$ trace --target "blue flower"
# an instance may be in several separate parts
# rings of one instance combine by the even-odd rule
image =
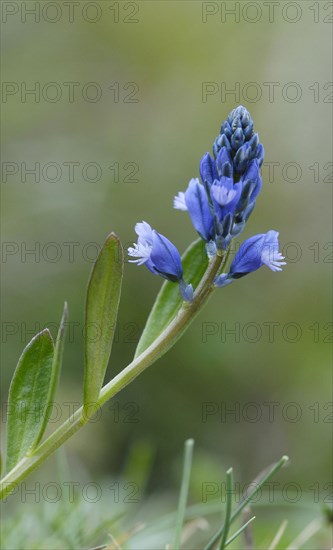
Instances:
[[[240,278],[258,269],[264,264],[273,271],[281,271],[283,265],[286,265],[284,258],[279,251],[278,232],[270,229],[266,234],[258,234],[246,240],[240,247],[231,265],[229,273],[218,276],[215,282],[216,286],[221,287],[232,282],[232,280]]]
[[[257,197],[261,190],[262,186],[262,181],[260,173],[260,168],[258,160],[254,159],[249,163],[247,168],[241,179],[242,185],[242,191],[247,185],[251,186],[248,195],[249,202],[253,202]]]
[[[216,161],[216,166],[218,174],[220,177],[224,176],[226,177],[233,178],[233,163],[231,155],[229,151],[226,147],[222,147],[217,156]]]
[[[200,162],[200,174],[203,184],[207,186],[212,184],[214,180],[218,177],[218,175],[216,167],[215,162],[209,153],[207,152],[202,158]]]
[[[128,260],[139,265],[145,264],[148,269],[155,275],[159,275],[172,282],[179,282],[181,294],[184,300],[189,301],[193,300],[193,290],[192,285],[187,285],[183,279],[183,269],[180,255],[175,245],[164,236],[153,230],[148,223],[143,222],[135,224],[135,230],[138,236],[137,243],[133,243],[133,247],[128,247],[128,255],[136,259]]]
[[[255,205],[255,201],[262,188],[262,182],[259,165],[257,159],[253,159],[249,164],[247,169],[239,182],[241,186],[241,192],[240,199],[237,206],[237,212],[239,220],[243,219],[243,214],[249,205]]]
[[[207,243],[207,253],[210,258],[215,250],[226,250],[232,238],[239,235],[243,230],[255,206],[257,197],[260,192],[262,185],[260,170],[264,156],[263,146],[259,142],[259,136],[253,131],[253,122],[249,113],[245,107],[239,106],[230,113],[227,120],[222,123],[220,135],[216,139],[213,147],[214,159],[209,153],[205,153],[200,162],[200,173],[202,184],[196,179],[191,180],[186,192],[180,192],[174,199],[174,208],[189,212],[193,225],[199,234]]]
[[[247,167],[249,162],[253,156],[253,152],[249,143],[247,142],[239,148],[236,153],[233,160],[234,166],[235,171],[239,173],[240,174],[244,173]]]
[[[210,190],[213,203],[216,215],[219,222],[222,223],[224,219],[229,213],[234,215],[239,201],[242,188],[241,187],[240,183],[234,184],[233,179],[228,177],[222,176],[220,180],[215,180]]]
[[[203,240],[204,239],[207,243],[214,238],[214,219],[212,215],[207,193],[203,185],[199,181],[198,179],[191,179],[185,193],[181,192],[174,198],[174,208],[181,210],[187,210],[191,218],[192,224]]]
[[[257,198],[262,188],[262,181],[260,171],[264,157],[264,149],[254,128],[252,118],[245,107],[239,106],[230,113],[227,119],[222,123],[220,135],[215,139],[212,156],[207,151],[200,160],[200,182],[198,178],[191,179],[185,192],[179,192],[174,198],[174,209],[188,212],[195,230],[206,243],[206,252],[210,261],[216,254],[223,255],[221,251],[227,250],[233,237],[238,236],[242,231],[255,206]],[[145,264],[152,273],[179,284],[180,292],[184,300],[193,301],[193,286],[184,282],[181,258],[177,249],[168,239],[151,228],[145,221],[134,226],[138,237],[137,243],[128,249],[129,255],[135,259],[129,260],[140,265]],[[215,286],[222,287],[266,265],[273,271],[281,271],[286,262],[279,249],[278,232],[272,230],[264,234],[255,235],[243,243],[231,264],[229,273],[223,273],[217,276],[214,281]]]

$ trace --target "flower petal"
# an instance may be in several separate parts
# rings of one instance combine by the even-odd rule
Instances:
[[[200,173],[203,184],[204,183],[211,185],[213,182],[218,176],[215,163],[213,159],[207,151],[200,161]]]
[[[182,280],[183,272],[180,254],[174,244],[165,237],[154,230],[153,233],[153,244],[150,258],[154,268],[165,278],[174,281]]]
[[[263,263],[261,259],[261,255],[262,247],[265,241],[266,234],[258,234],[246,240],[240,247],[231,265],[230,272],[235,277],[247,274],[260,268]]]
[[[153,235],[153,231],[151,227],[147,222],[143,221],[144,222],[138,222],[135,226],[135,232],[137,233],[140,242],[146,242],[150,244],[152,244]]]
[[[174,208],[182,211],[186,211],[188,210],[186,205],[185,198],[185,194],[184,192],[180,192],[174,198],[174,200],[173,204]]]
[[[214,221],[211,212],[206,191],[198,179],[192,179],[185,193],[185,199],[188,210],[194,227],[199,234],[204,240],[209,241],[214,237]]]

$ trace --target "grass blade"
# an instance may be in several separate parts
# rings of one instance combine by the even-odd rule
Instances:
[[[323,523],[321,519],[316,519],[311,522],[296,538],[287,548],[287,550],[300,550],[303,546],[311,538],[323,527]]]
[[[230,525],[231,523],[232,502],[233,486],[233,471],[231,467],[226,473],[226,499],[227,497],[226,506],[226,510],[225,519],[220,547],[220,550],[224,550],[226,543]]]
[[[230,520],[230,524],[235,520],[250,501],[251,499],[255,497],[257,493],[261,488],[270,478],[274,476],[277,471],[287,463],[289,459],[287,456],[283,456],[278,462],[264,470],[254,482],[256,486],[238,506],[231,516]],[[214,546],[223,534],[224,524],[215,534],[205,547],[204,550],[212,550]]]
[[[280,526],[270,545],[268,550],[276,550],[277,546],[279,543],[285,531],[288,524],[288,520],[284,520]]]
[[[257,516],[254,516],[251,518],[238,530],[226,541],[224,548],[225,548],[230,544],[242,533],[246,530],[249,525],[253,522],[256,517]]]
[[[181,487],[178,508],[176,522],[176,528],[174,542],[172,548],[175,550],[179,550],[181,542],[181,537],[185,514],[188,495],[191,471],[194,442],[194,439],[188,439],[185,443],[184,456],[183,471]]]

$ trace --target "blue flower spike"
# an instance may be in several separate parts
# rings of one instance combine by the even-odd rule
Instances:
[[[183,279],[183,269],[180,255],[174,244],[165,237],[152,228],[148,223],[144,221],[136,224],[135,229],[138,236],[137,242],[133,246],[128,248],[128,253],[133,259],[128,261],[140,265],[144,264],[154,275],[158,275],[172,282],[178,282],[181,294],[184,300],[189,302],[193,300],[193,289],[191,284],[187,285]]]
[[[234,280],[242,277],[256,270],[265,265],[273,271],[281,271],[283,265],[287,265],[279,249],[279,244],[278,240],[279,232],[271,230],[264,234],[259,234],[251,237],[244,242],[240,247],[231,265],[229,273],[218,276],[215,281],[215,286],[220,287],[225,286]]]
[[[199,169],[201,181],[197,178],[191,179],[186,190],[178,193],[174,198],[174,208],[188,213],[195,230],[206,243],[206,252],[210,263],[216,256],[223,257],[233,238],[240,235],[253,211],[262,188],[262,180],[260,171],[264,158],[264,149],[254,128],[254,124],[250,114],[244,106],[237,106],[222,124],[219,136],[214,140],[212,156],[208,151],[201,159]],[[145,264],[151,272],[179,284],[181,295],[185,301],[193,301],[193,287],[184,282],[182,264],[178,250],[169,240],[152,229],[145,221],[136,225],[136,231],[138,235],[138,243],[129,248],[129,254],[138,265]],[[278,232],[271,230],[266,233],[253,236],[242,244],[231,265],[229,273],[222,273],[215,278],[214,286],[223,287],[266,264],[272,271],[280,271],[285,264],[284,258],[279,251]],[[225,269],[224,263],[220,271]]]
[[[202,184],[197,179],[191,180],[186,192],[180,192],[174,199],[174,208],[188,212],[194,227],[198,233],[207,243],[207,253],[210,258],[213,248],[210,242],[214,241],[218,250],[224,251],[229,245],[232,237],[239,235],[243,230],[248,219],[253,210],[262,186],[260,171],[264,155],[263,147],[259,142],[259,135],[254,133],[253,122],[249,113],[245,107],[239,106],[230,113],[227,120],[222,123],[220,135],[216,138],[213,147],[214,158],[210,153],[205,153],[200,162],[200,173]],[[232,218],[229,224],[230,214]]]

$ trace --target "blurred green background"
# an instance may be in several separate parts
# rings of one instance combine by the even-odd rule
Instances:
[[[3,1],[3,45],[2,262],[2,398],[4,402],[15,365],[24,345],[39,328],[50,325],[54,335],[65,298],[69,303],[71,327],[67,339],[61,384],[58,396],[63,421],[68,415],[69,403],[79,403],[82,395],[83,352],[82,329],[86,283],[98,247],[110,231],[116,232],[126,246],[135,239],[134,224],[144,219],[183,250],[197,237],[186,214],[172,210],[172,197],[197,175],[200,158],[211,147],[221,123],[235,106],[243,103],[250,111],[266,151],[263,190],[242,238],[277,228],[288,265],[280,275],[264,269],[217,292],[175,348],[121,393],[114,403],[103,409],[101,419],[82,430],[65,446],[70,460],[84,465],[92,480],[122,474],[135,448],[148,448],[151,458],[146,493],[178,489],[183,441],[195,437],[197,457],[193,492],[200,499],[202,481],[223,481],[223,471],[232,464],[241,481],[248,481],[262,468],[285,453],[291,457],[291,465],[280,477],[280,483],[292,481],[302,486],[302,498],[314,503],[314,486],[319,487],[320,502],[329,495],[332,408],[330,348],[332,326],[330,322],[331,300],[329,283],[332,258],[331,229],[332,136],[331,131],[331,29],[322,2],[311,11],[309,2],[278,2],[271,22],[267,6],[258,2],[226,2],[172,1],[108,2],[76,3],[72,23],[66,2],[26,2],[27,9],[37,5],[41,15],[24,15],[21,3],[12,2],[14,11]],[[132,358],[137,340],[162,281],[145,270],[127,263],[116,339],[107,378],[119,372]],[[53,458],[43,468],[43,476],[56,476]],[[238,20],[222,11],[226,8],[240,10]],[[41,177],[26,172],[36,165]],[[213,412],[203,421],[208,402]],[[235,408],[237,413],[225,416],[225,410]],[[36,87],[39,97],[25,91]],[[224,331],[236,329],[238,337]]]

